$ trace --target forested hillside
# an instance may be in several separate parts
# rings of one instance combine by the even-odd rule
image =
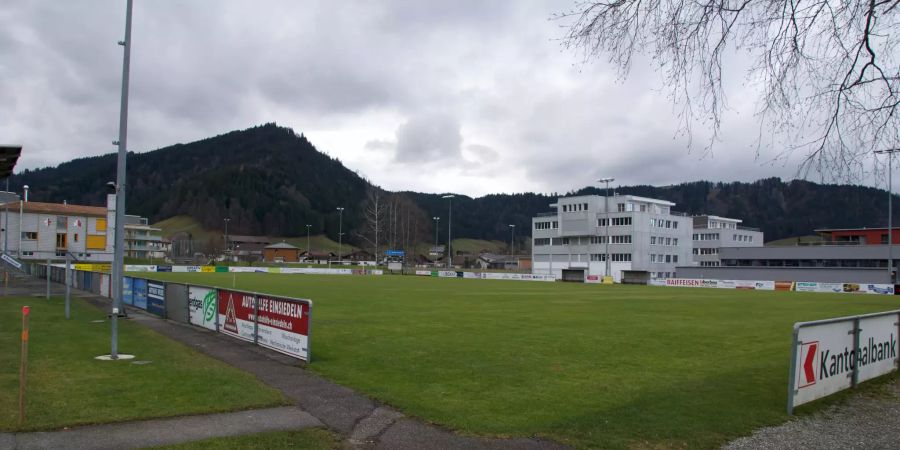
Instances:
[[[313,234],[324,233],[337,241],[339,225],[338,207],[344,207],[342,228],[344,241],[374,248],[374,224],[377,217],[379,247],[407,248],[414,243],[434,241],[434,216],[441,216],[439,241],[445,242],[449,201],[440,195],[411,192],[384,192],[346,167],[341,162],[318,151],[304,136],[272,123],[191,143],[175,145],[154,151],[128,155],[128,213],[149,217],[152,222],[178,215],[190,215],[209,229],[221,230],[223,218],[230,217],[229,230],[235,234],[264,234],[272,236],[302,236],[308,223]],[[817,228],[832,227],[885,226],[886,192],[861,186],[824,185],[798,180],[786,182],[773,178],[749,183],[718,183],[701,181],[663,187],[645,186],[616,187],[614,192],[665,199],[677,203],[676,210],[692,214],[711,214],[744,219],[744,225],[762,228],[768,240],[810,234]],[[517,242],[530,236],[531,216],[550,210],[556,196],[525,193],[474,198],[458,195],[453,199],[453,236],[509,242],[511,223],[516,225]],[[22,184],[29,184],[33,200],[100,205],[103,201],[107,182],[115,179],[115,153],[103,156],[77,159],[53,168],[25,171],[11,178],[11,189],[20,191]],[[598,188],[589,187],[567,195],[603,194]]]

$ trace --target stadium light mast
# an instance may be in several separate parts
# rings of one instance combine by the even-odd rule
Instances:
[[[226,257],[228,256],[229,252],[228,253],[229,245],[228,224],[231,219],[229,218],[225,218],[223,219],[225,228],[224,234],[225,246],[225,253]]]
[[[336,208],[339,213],[339,253],[338,255],[339,261],[342,261],[341,252],[342,254],[342,214],[345,208],[341,207]]]
[[[448,237],[447,268],[450,269],[452,262],[452,251],[451,247],[452,243],[452,236],[451,232],[452,228],[452,200],[455,196],[451,194],[448,194],[441,197],[444,199],[448,199]]]
[[[604,178],[598,179],[597,182],[601,183],[605,183],[606,187],[605,206],[606,224],[605,229],[606,233],[605,246],[605,276],[610,277],[610,256],[609,252],[610,236],[610,221],[609,198],[609,183],[615,180],[615,179],[611,177]]]
[[[888,194],[888,239],[887,243],[888,249],[888,262],[887,266],[890,283],[896,283],[893,265],[892,250],[892,168],[892,164],[893,154],[900,151],[897,147],[893,149],[879,150],[874,151],[875,154],[888,154],[888,160],[887,164],[888,168],[888,184],[887,188]]]
[[[514,240],[515,224],[509,224],[508,226],[510,227],[511,231],[511,239],[510,252],[510,256],[514,256],[515,252],[514,251]]]
[[[125,38],[117,43],[124,47],[123,58],[119,129],[119,138],[114,144],[118,145],[116,191],[115,234],[113,269],[115,291],[113,295],[113,304],[111,320],[111,326],[112,330],[110,359],[115,360],[119,358],[118,351],[118,328],[117,319],[122,304],[123,288],[124,250],[124,226],[126,183],[127,131],[129,83],[131,41],[132,9],[133,0],[126,0],[126,11]]]
[[[307,259],[309,259],[311,255],[310,254],[311,251],[310,246],[310,229],[311,225],[310,224],[306,224],[307,234]]]

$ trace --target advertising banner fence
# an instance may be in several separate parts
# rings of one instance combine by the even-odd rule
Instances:
[[[214,331],[216,331],[216,290],[209,288],[193,286],[189,286],[188,291],[188,309],[189,323]]]
[[[165,303],[165,285],[159,282],[149,281],[147,283],[147,311],[153,314],[165,318],[166,316]]]
[[[256,300],[254,295],[241,292],[220,289],[218,292],[218,314],[220,326],[219,331],[223,333],[234,337],[252,342],[255,342],[255,319]]]
[[[895,371],[900,363],[897,350],[900,327],[900,310],[888,312],[808,322],[799,322],[794,325],[787,411],[790,415],[795,407],[832,394],[867,380]]]
[[[133,305],[143,310],[147,310],[148,302],[148,281],[145,279],[133,278],[132,285]]]
[[[123,277],[123,297],[122,299],[125,305],[134,305],[133,296],[133,279],[130,277]]]
[[[307,300],[291,300],[275,297],[260,295],[257,297],[258,323],[258,344],[301,359],[308,360],[308,349],[309,319],[311,302]]]

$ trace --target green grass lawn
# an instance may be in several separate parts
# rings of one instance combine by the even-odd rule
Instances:
[[[253,450],[330,450],[339,448],[339,440],[331,433],[322,429],[307,429],[299,431],[271,432],[233,437],[209,439],[171,446],[153,447],[157,450],[228,450],[232,449]]]
[[[714,447],[757,428],[786,421],[785,407],[792,326],[794,322],[900,308],[900,299],[888,296],[568,284],[388,276],[379,277],[237,274],[237,288],[310,298],[314,300],[311,370],[397,407],[407,413],[467,433],[507,436],[544,436],[581,447],[605,448]],[[231,287],[233,274],[169,274],[153,274],[159,278]],[[821,408],[823,401],[798,409],[800,414]]]
[[[72,320],[65,320],[62,298],[0,298],[0,426],[0,430],[17,430],[21,315],[22,305],[31,305],[31,322],[27,399],[27,422],[24,430],[49,429],[75,425],[225,411],[284,404],[285,400],[279,392],[261,383],[254,377],[126,320],[120,321],[119,352],[135,354],[136,360],[152,362],[141,365],[125,361],[108,362],[98,361],[93,357],[110,352],[110,326],[108,320],[98,324],[91,321],[106,319],[106,314],[81,300],[72,298]]]

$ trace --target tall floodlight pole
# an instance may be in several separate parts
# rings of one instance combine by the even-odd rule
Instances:
[[[438,239],[439,223],[440,217],[434,215],[433,219],[435,222],[435,247],[439,246],[438,245]]]
[[[451,247],[452,243],[452,236],[451,232],[452,228],[452,199],[456,196],[450,194],[442,196],[443,199],[448,199],[448,241],[447,250],[448,248],[447,257],[447,268],[450,269],[452,261],[452,251]]]
[[[609,277],[611,272],[609,248],[610,242],[610,221],[609,198],[609,183],[615,180],[610,177],[608,178],[597,179],[598,182],[606,184],[605,209],[606,221],[605,232],[606,230],[605,249],[605,276]]]
[[[310,224],[306,224],[307,234],[307,259],[309,259],[311,255],[310,254],[311,251],[310,246],[310,229],[311,225]]]
[[[226,256],[226,258],[229,254],[228,250],[229,248],[228,224],[231,219],[229,218],[224,218],[224,225],[225,229],[224,234],[225,247],[224,252]]]
[[[342,261],[342,256],[341,258],[342,250],[342,214],[344,210],[343,206],[335,208],[339,211],[339,252],[338,257],[339,261]]]
[[[124,46],[119,130],[117,166],[115,228],[115,236],[113,270],[115,281],[115,291],[113,297],[113,306],[111,324],[112,330],[110,359],[118,359],[118,332],[117,319],[121,305],[123,290],[124,237],[124,222],[126,186],[127,127],[131,36],[132,12],[132,0],[127,0],[126,7],[125,39],[118,44]]]
[[[510,227],[511,231],[511,237],[510,252],[510,256],[512,256],[515,254],[514,251],[514,240],[515,224],[509,224],[508,226]]]
[[[8,253],[8,236],[9,232],[8,213],[8,201],[4,205],[4,220],[3,218],[4,226],[4,232],[3,253]],[[6,182],[6,192],[9,192],[9,177],[7,177]]]
[[[888,154],[888,160],[887,164],[888,168],[888,184],[887,188],[888,196],[888,239],[887,243],[888,247],[888,262],[887,266],[890,282],[895,284],[892,253],[892,159],[894,153],[900,151],[900,149],[889,149],[885,150],[876,150],[874,154]]]

